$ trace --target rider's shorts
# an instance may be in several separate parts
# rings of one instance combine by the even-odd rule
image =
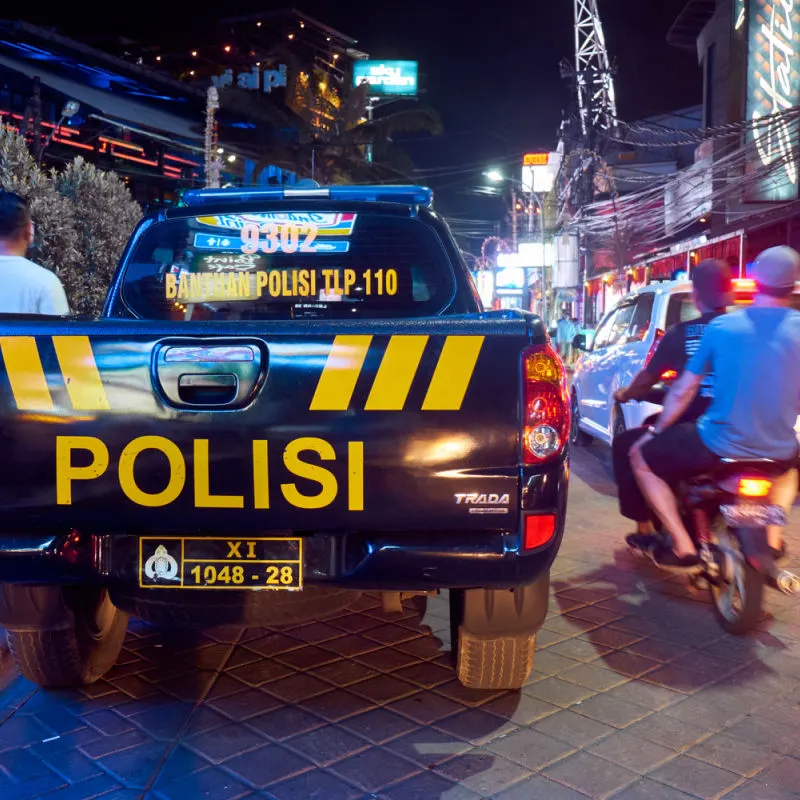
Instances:
[[[681,480],[695,477],[712,471],[721,463],[721,458],[705,445],[699,435],[696,422],[686,422],[672,426],[643,445],[641,452],[644,460],[651,471],[656,475],[671,484]]]

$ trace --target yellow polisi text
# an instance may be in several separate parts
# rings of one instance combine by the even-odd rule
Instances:
[[[162,436],[140,436],[129,442],[119,454],[116,472],[121,491],[131,502],[144,507],[164,507],[177,501],[185,493],[188,475],[187,460],[191,465],[193,484],[193,504],[195,508],[270,509],[272,500],[271,473],[276,471],[282,478],[276,487],[284,503],[296,508],[313,510],[331,507],[344,492],[348,511],[364,511],[364,442],[349,441],[344,452],[339,451],[328,441],[314,437],[302,437],[291,441],[285,446],[280,463],[270,463],[269,440],[254,440],[249,460],[252,477],[252,490],[246,494],[226,495],[212,492],[212,456],[208,439],[195,439],[188,459],[176,443]],[[99,438],[88,436],[56,436],[56,488],[58,505],[73,505],[75,485],[99,479],[108,471],[112,463],[108,446]],[[169,469],[164,484],[155,491],[143,489],[136,480],[135,466],[138,458],[147,451],[159,452],[166,460]],[[338,463],[344,466],[337,470],[339,477],[324,464],[334,466]]]

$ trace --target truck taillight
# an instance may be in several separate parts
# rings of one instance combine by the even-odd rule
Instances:
[[[561,361],[549,344],[530,348],[523,352],[523,408],[522,453],[523,463],[530,464],[540,463],[557,455],[562,451],[567,440],[570,423],[570,411],[565,370]]]
[[[656,329],[654,340],[645,358],[643,368],[647,367],[652,359],[659,345],[665,334],[665,331],[661,329]]]

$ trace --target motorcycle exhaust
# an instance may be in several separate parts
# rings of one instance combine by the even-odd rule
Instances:
[[[787,595],[793,595],[800,594],[800,577],[786,570],[780,570],[775,579],[776,586],[778,590]]]

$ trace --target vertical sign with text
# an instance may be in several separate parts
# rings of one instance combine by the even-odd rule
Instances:
[[[749,0],[748,23],[747,118],[752,124],[800,104],[800,0]],[[745,200],[752,202],[780,202],[798,199],[798,166],[796,153],[798,126],[797,120],[778,119],[770,123],[756,126],[747,133],[748,141],[754,144],[754,154],[747,166],[747,171],[754,181],[747,191]]]

